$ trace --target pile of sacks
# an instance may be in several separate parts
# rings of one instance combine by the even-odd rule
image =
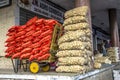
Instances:
[[[107,53],[109,57],[109,59],[113,62],[118,62],[119,60],[119,47],[111,47],[107,49]]]
[[[5,52],[8,53],[4,56],[8,58],[9,57],[13,59],[17,59],[16,58],[21,60],[24,59],[29,59],[31,61],[35,60],[42,61],[40,60],[45,60],[49,59],[50,55],[51,55],[50,53],[50,49],[54,27],[55,25],[59,24],[56,20],[48,19],[39,19],[38,17],[34,17],[28,21],[27,22],[25,25],[19,26],[13,26],[9,29],[7,34],[8,38],[6,41],[6,46],[7,48]]]
[[[102,64],[111,64],[111,61],[110,61],[108,56],[104,57],[103,54],[99,53],[95,55],[94,60],[94,68],[97,69],[101,68],[102,66]]]
[[[84,73],[90,70],[91,70],[91,64],[92,60],[91,57],[93,53],[92,52],[92,46],[91,37],[92,33],[88,22],[87,16],[86,16],[88,12],[88,8],[87,6],[84,6],[80,7],[70,10],[65,13],[65,20],[63,25],[64,27],[64,33],[62,37],[58,40],[59,50],[56,55],[58,57],[58,61],[56,71],[59,72],[71,72]]]

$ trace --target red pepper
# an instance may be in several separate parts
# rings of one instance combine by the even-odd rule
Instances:
[[[49,52],[50,48],[49,47],[45,47],[41,50],[44,52]]]
[[[16,47],[21,47],[22,43],[18,42],[16,43]]]
[[[34,55],[35,60],[36,59],[41,56],[45,54],[43,51],[38,52],[40,53]]]
[[[19,37],[21,38],[22,39],[23,39],[27,36],[23,35]]]
[[[9,51],[13,51],[14,53],[15,49],[15,46],[11,46],[7,48],[5,52],[8,53]]]
[[[23,54],[19,52],[20,53],[15,53],[12,57],[12,59],[18,58]]]
[[[27,20],[26,26],[29,26],[35,23],[38,18],[36,16],[34,17],[28,21]]]
[[[49,29],[42,27],[41,31],[42,29],[42,32],[48,31],[46,30],[50,30]]]
[[[49,52],[49,48],[45,47],[47,48],[42,49],[39,53],[34,55],[35,60],[36,59],[41,56],[44,55],[44,54]]]
[[[20,52],[23,48],[24,47],[19,47],[15,49],[15,52]]]
[[[39,31],[41,30],[41,27],[35,27],[37,28],[34,30]]]
[[[32,48],[25,48],[21,51],[22,55],[24,53],[30,53],[32,50]]]
[[[31,45],[33,48],[37,48],[40,47],[41,43],[40,42],[36,42],[38,43],[35,43]]]
[[[32,52],[29,54],[33,55],[36,53]]]
[[[16,36],[17,37],[19,37],[26,34],[26,31],[21,31],[17,33]]]
[[[45,25],[52,26],[53,26],[58,23],[56,20],[48,19],[50,20],[45,20]]]
[[[29,58],[31,54],[29,53],[25,53],[27,54],[23,54],[20,56],[20,60],[24,59],[28,59]]]
[[[22,47],[26,48],[27,47],[32,45],[32,43],[33,42],[29,41],[27,42],[23,44],[22,43]]]
[[[47,41],[46,41],[40,46],[42,47],[46,46],[50,47],[51,41],[49,40]]]
[[[35,59],[33,55],[32,54],[29,58],[29,61],[31,61]]]
[[[30,36],[25,38],[24,37],[23,42],[31,41],[33,38],[33,36]]]
[[[8,42],[5,46],[5,47],[9,47],[13,45],[15,45],[16,42],[14,41],[10,41],[12,42]]]
[[[53,31],[53,28],[55,27],[49,26],[43,26],[42,29],[43,32],[49,30]]]
[[[11,54],[9,53],[8,52],[5,56],[6,58],[11,57]]]
[[[22,40],[21,37],[18,37],[15,39],[17,42]]]
[[[50,41],[52,37],[53,36],[49,35],[43,38],[39,41],[41,44],[49,40]]]
[[[54,31],[48,30],[42,33],[41,34],[39,38],[41,39],[42,38],[48,35],[52,35],[52,32]]]
[[[54,27],[52,26],[44,26],[44,28],[45,28],[53,30]]]
[[[50,54],[44,54],[44,55],[40,57],[39,56],[37,60],[39,61],[43,60],[47,60],[50,56]]]
[[[16,32],[9,32],[8,31],[7,36],[15,36]]]
[[[34,35],[31,36],[38,36],[42,33],[41,29],[40,31],[38,31],[32,34]]]
[[[34,25],[32,25],[30,26],[25,29],[27,32],[33,30],[35,30],[36,26]]]
[[[23,25],[19,27],[25,29],[27,26],[26,25]]]
[[[4,56],[7,57],[11,57],[15,52],[14,51],[10,51]]]
[[[39,48],[34,48],[32,51],[32,53],[36,54],[40,52],[41,49]]]
[[[18,29],[19,32],[25,29],[26,27],[26,25],[21,25],[23,26],[19,26]]]
[[[16,32],[18,28],[18,26],[13,26],[7,31],[10,32]]]
[[[45,19],[39,19],[36,21],[36,25],[40,25],[43,24]]]
[[[15,40],[15,36],[10,36],[6,41],[6,42],[10,42]]]
[[[35,31],[36,30],[32,30],[28,32],[24,35],[27,36],[31,36]]]
[[[41,45],[41,49],[48,47],[50,48],[50,44],[52,43],[47,43],[49,44],[43,44]]]
[[[33,39],[33,43],[39,42],[41,40],[37,37]]]

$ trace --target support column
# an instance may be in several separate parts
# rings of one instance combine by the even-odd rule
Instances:
[[[116,9],[109,9],[109,23],[110,27],[111,41],[111,46],[114,47],[119,47],[119,36],[118,29],[117,16]]]
[[[88,13],[87,18],[88,16],[88,22],[91,30],[92,32],[92,28],[91,17],[91,13],[90,0],[75,0],[75,7],[86,6],[88,6]],[[93,39],[92,34],[91,36],[91,39],[92,41]],[[92,45],[92,49],[93,47],[94,46]],[[93,41],[92,42],[92,44],[94,43],[93,42]],[[93,50],[92,51],[93,53]]]
[[[87,15],[89,26],[92,32],[92,30],[91,17],[91,11],[90,4],[90,0],[75,0],[75,7],[86,6],[88,6],[88,15]],[[91,59],[91,60],[89,64],[89,67],[93,68],[94,60],[93,56],[94,54],[90,57]],[[93,41],[92,42],[92,53],[93,51]],[[91,40],[93,40],[93,37],[91,34]]]
[[[88,16],[89,22],[91,29],[92,31],[92,27],[91,26],[92,26],[91,21],[91,11],[90,4],[90,0],[75,0],[75,7],[86,6],[88,6],[89,10],[88,12]]]

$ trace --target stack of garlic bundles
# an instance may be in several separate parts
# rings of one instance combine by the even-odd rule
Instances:
[[[102,67],[102,64],[111,64],[111,60],[110,62],[109,57],[104,57],[103,54],[99,53],[97,54],[96,54],[94,58],[95,58],[94,61],[94,68],[98,69]]]
[[[119,60],[119,47],[112,47],[108,48],[107,52],[110,60],[113,62],[118,62]]]
[[[58,64],[57,62],[58,67],[56,69],[57,72],[71,72],[84,73],[90,70],[92,66],[91,64],[92,60],[91,58],[92,54],[91,35],[91,30],[89,26],[88,20],[86,14],[87,16],[88,11],[88,7],[86,6],[81,6],[83,7],[79,7],[66,12],[65,15],[65,20],[63,25],[64,27],[64,33],[62,37],[58,40],[59,50],[56,55],[58,58]]]

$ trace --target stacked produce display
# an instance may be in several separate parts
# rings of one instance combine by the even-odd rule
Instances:
[[[103,54],[99,53],[97,54],[96,54],[94,58],[95,58],[94,63],[94,68],[96,68],[97,69],[102,67],[102,64],[111,64],[111,61],[108,56],[103,56]]]
[[[24,25],[20,26],[15,26],[11,27],[8,31],[8,35],[7,33],[8,39],[6,41],[6,46],[7,48],[5,52],[8,53],[4,56],[7,57],[11,57],[12,59],[16,59],[16,58],[21,60],[24,59],[29,59],[29,61],[38,60],[36,61],[47,60],[50,56],[50,47],[52,39],[52,36],[54,28],[55,25],[59,23],[58,22],[54,20],[50,19],[39,19],[36,17],[35,17],[31,19]]]
[[[119,53],[120,55],[119,51],[119,47],[111,47],[107,49],[107,53],[109,58],[112,62],[116,62],[120,61],[120,58]]]
[[[87,15],[88,11],[88,7],[87,6],[83,6],[81,7],[80,7],[70,10],[65,13],[65,20],[63,25],[64,27],[64,33],[62,37],[60,37],[59,41],[58,39],[59,50],[56,55],[58,57],[58,61],[56,71],[59,72],[71,72],[84,73],[90,70],[91,70],[92,66],[92,61],[91,57],[93,53],[92,52],[92,44],[91,37],[92,33],[88,22]]]

